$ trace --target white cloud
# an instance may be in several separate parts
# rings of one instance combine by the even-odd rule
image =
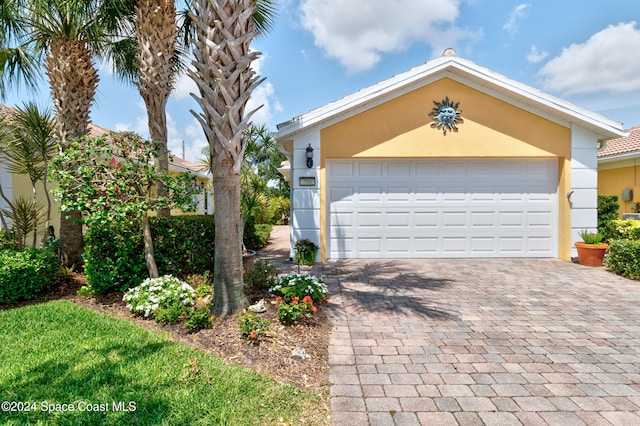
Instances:
[[[416,42],[428,45],[438,52],[447,47],[454,47],[459,40],[473,35],[468,31],[454,26],[459,13],[459,0],[395,0],[392,5],[388,0],[301,0],[301,25],[313,35],[315,44],[325,52],[329,57],[337,59],[348,71],[353,73],[369,69],[379,62],[383,54],[403,51]]]
[[[511,38],[517,34],[519,25],[527,16],[527,9],[532,6],[529,4],[519,4],[513,9],[509,15],[508,19],[505,23],[502,28],[510,34]]]
[[[538,50],[537,46],[533,45],[532,45],[529,53],[526,58],[528,62],[533,63],[538,63],[542,61],[548,57],[549,53],[546,51],[542,51]]]
[[[545,89],[560,92],[566,94],[580,94],[604,92],[618,93],[627,92],[640,89],[640,62],[636,58],[637,53],[640,49],[640,30],[636,29],[636,22],[630,22],[608,27],[590,37],[585,43],[572,45],[564,49],[560,55],[547,62],[538,74]]]

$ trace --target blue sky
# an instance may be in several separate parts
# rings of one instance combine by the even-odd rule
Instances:
[[[440,56],[445,47],[454,47],[458,55],[490,69],[623,123],[626,128],[640,124],[640,0],[532,0],[528,2],[504,0],[280,0],[276,25],[272,32],[257,40],[253,46],[263,54],[255,65],[258,72],[268,79],[256,90],[251,103],[265,105],[254,117],[255,123],[263,123],[275,133],[277,124],[285,121]],[[101,79],[98,96],[91,115],[96,124],[115,130],[134,130],[148,137],[145,109],[136,89],[113,78],[106,66],[101,65]],[[207,141],[190,111],[198,107],[188,94],[196,89],[187,77],[182,77],[168,105],[169,125],[169,145],[174,154],[182,156],[181,142],[185,141],[185,158],[193,161],[198,160]],[[18,105],[27,100],[49,103],[48,89],[44,82],[40,97],[22,91],[4,100],[7,105]]]

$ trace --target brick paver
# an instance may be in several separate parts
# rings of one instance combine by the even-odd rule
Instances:
[[[346,411],[352,404],[356,415],[363,407],[369,414],[369,424],[419,424],[504,425],[640,424],[640,284],[614,275],[601,268],[590,268],[552,259],[428,260],[337,261],[315,266],[314,273],[323,275],[331,291],[330,307],[333,324],[342,331],[330,347],[332,370],[344,364],[366,367],[358,376],[359,383],[348,383],[332,374],[332,383],[351,404],[332,404],[333,425],[351,425],[353,420]],[[332,390],[333,399],[338,398],[338,390]],[[358,406],[350,399],[362,399]]]
[[[550,425],[605,425],[640,424],[640,283],[611,274],[603,268],[592,268],[552,259],[425,259],[421,260],[357,260],[329,262],[304,270],[323,277],[330,290],[329,313],[334,329],[330,341],[331,418],[334,425]]]

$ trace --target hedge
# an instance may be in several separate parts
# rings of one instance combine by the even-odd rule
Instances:
[[[59,260],[56,254],[51,251],[32,248],[21,251],[11,250],[0,250],[0,304],[7,305],[22,300],[34,299],[42,295],[47,288],[57,283],[59,270]]]

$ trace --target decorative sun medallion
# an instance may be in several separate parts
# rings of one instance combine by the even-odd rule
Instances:
[[[461,111],[458,110],[459,102],[449,101],[448,95],[442,102],[434,101],[435,106],[432,111],[428,115],[434,120],[429,124],[433,128],[442,129],[445,136],[448,131],[457,132],[458,130],[457,124],[465,122],[460,115]]]

